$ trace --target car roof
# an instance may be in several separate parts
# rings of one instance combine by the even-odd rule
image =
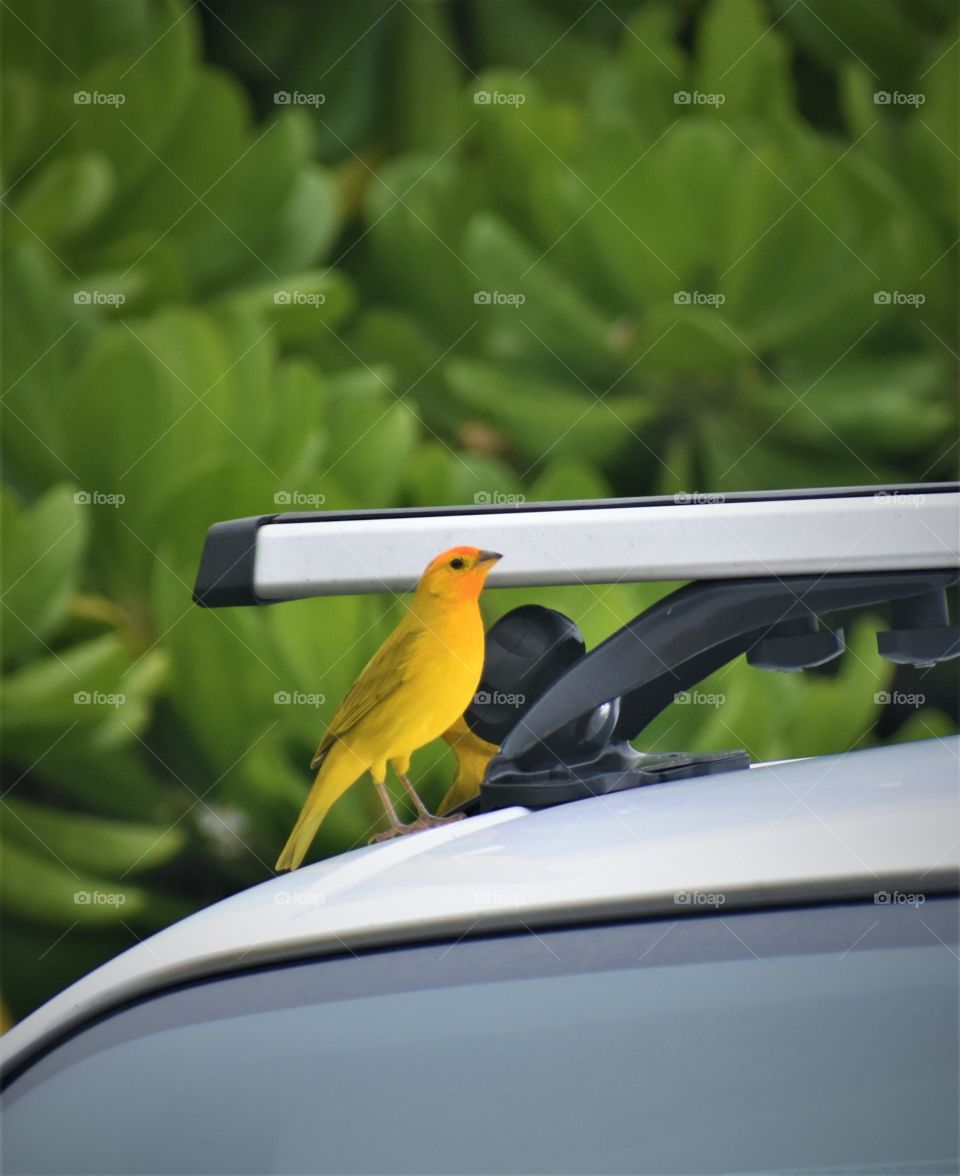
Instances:
[[[9,1031],[0,1042],[5,1067],[18,1066],[31,1052],[113,1006],[170,985],[272,962],[500,930],[520,930],[615,917],[673,916],[776,904],[866,898],[880,891],[942,892],[956,890],[960,860],[957,836],[959,736],[817,758],[760,765],[731,773],[661,783],[537,811],[513,807],[375,846],[364,847],[252,887],[174,924],[78,981]]]

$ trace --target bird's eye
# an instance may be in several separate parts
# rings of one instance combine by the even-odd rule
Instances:
[[[458,570],[462,569],[465,565],[465,561],[461,557],[457,557],[452,559],[449,566],[453,569]]]

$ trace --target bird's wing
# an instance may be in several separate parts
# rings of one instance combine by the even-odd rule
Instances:
[[[409,676],[413,654],[422,635],[420,630],[397,628],[368,663],[346,695],[334,714],[311,762],[311,769],[318,768],[335,742],[341,739],[365,717],[384,702]]]

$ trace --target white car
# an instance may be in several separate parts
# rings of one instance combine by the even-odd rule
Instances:
[[[611,525],[623,550],[649,549],[655,534],[631,535],[629,527],[659,529],[663,561],[647,560],[643,578],[704,575],[588,654],[570,658],[506,736],[467,819],[313,865],[242,892],[163,931],[71,986],[4,1036],[4,1173],[461,1173],[954,1172],[958,1171],[960,742],[958,737],[750,767],[739,757],[641,756],[624,742],[680,689],[742,651],[766,669],[819,664],[842,650],[842,634],[821,616],[890,601],[892,629],[878,640],[885,657],[929,663],[960,652],[944,610],[943,590],[960,579],[957,487],[912,487],[881,492],[927,496],[921,507],[888,502],[871,489],[685,503],[602,504],[597,511],[634,511]],[[372,590],[361,543],[341,544],[342,533],[412,534],[393,587],[401,589],[454,530],[459,540],[491,544],[490,511],[232,523],[233,560],[208,548],[197,594],[205,604],[236,604],[332,590]],[[562,543],[577,578],[640,575],[640,566],[611,568],[600,514],[571,548],[543,510],[509,511],[524,564],[498,567],[490,582],[548,582],[551,544]],[[839,537],[855,517],[862,539],[852,555]],[[493,660],[484,678],[518,672]],[[762,553],[736,562],[741,541]],[[683,554],[698,534],[701,552]]]

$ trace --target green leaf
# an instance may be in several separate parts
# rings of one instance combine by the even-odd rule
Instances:
[[[541,251],[533,248],[500,220],[483,213],[470,221],[465,242],[465,256],[476,272],[481,288],[474,294],[475,316],[499,353],[537,364],[548,369],[562,369],[566,363],[601,378],[617,375],[617,333],[550,264]]]
[[[153,577],[171,580],[171,589],[181,591],[182,609],[187,609],[195,570],[207,531],[214,523],[230,518],[273,513],[278,508],[275,496],[281,487],[268,469],[238,457],[212,454],[169,477],[148,528],[157,556]],[[192,570],[180,573],[179,568]]]
[[[308,165],[302,168],[296,177],[286,200],[270,220],[269,231],[263,241],[263,254],[279,274],[301,271],[329,252],[341,227],[341,210],[337,192],[328,172],[318,167]],[[337,283],[339,289],[345,289],[347,284],[344,275],[326,270],[323,277],[331,288]]]
[[[37,849],[38,842],[58,859],[77,869],[121,877],[129,873],[142,872],[167,862],[181,851],[185,843],[183,828],[129,823],[88,816],[80,813],[59,811],[18,799],[5,799],[4,835],[28,849]]]
[[[72,487],[57,487],[23,511],[10,492],[5,489],[0,496],[4,540],[0,548],[0,572],[5,610],[5,655],[14,661],[39,652],[64,621],[71,598],[79,587],[81,560],[88,536],[88,517],[84,506],[77,502]]]
[[[205,278],[203,289],[215,288],[232,280],[276,278],[277,272],[269,252],[271,239],[275,241],[274,212],[294,199],[296,177],[306,163],[310,140],[305,116],[294,110],[280,116],[250,142],[204,199],[203,217],[187,217],[184,245],[188,251],[201,248],[209,276]],[[322,210],[329,217],[329,207]],[[216,223],[211,229],[211,215]]]
[[[504,461],[482,454],[458,452],[439,442],[427,441],[418,446],[409,464],[409,486],[415,505],[488,504],[500,501],[506,505],[524,500],[518,475]]]
[[[27,758],[37,745],[47,751],[51,732],[61,734],[66,727],[78,726],[94,730],[101,747],[129,741],[146,725],[149,698],[158,691],[166,671],[166,659],[161,651],[153,649],[135,662],[116,635],[110,634],[77,644],[30,663],[2,680],[3,705],[2,726],[11,758]]]
[[[461,132],[457,101],[461,76],[466,70],[458,61],[448,7],[430,1],[412,0],[408,18],[397,22],[389,53],[390,82],[395,98],[387,115],[397,147],[402,150],[445,150],[453,144]]]
[[[180,580],[191,573],[177,568],[178,575],[157,576],[152,597],[158,628],[165,634],[164,647],[170,659],[170,688],[168,700],[179,722],[203,756],[192,762],[200,792],[218,782],[222,791],[230,788],[236,763],[273,722],[273,693],[283,688],[282,676],[270,665],[263,610],[249,609],[208,610],[192,606]]]
[[[599,75],[594,99],[598,115],[630,116],[636,125],[656,134],[675,119],[678,112],[674,96],[681,87],[687,70],[687,59],[677,39],[677,27],[683,18],[679,8],[664,6],[644,6],[626,15],[620,50],[622,69]]]
[[[472,13],[474,30],[485,60],[530,71],[535,67],[539,82],[554,95],[569,100],[572,95],[580,96],[587,92],[607,62],[605,47],[574,29],[570,11],[560,7],[545,6],[529,0],[511,0],[510,4],[479,4]],[[614,29],[620,29],[619,23],[611,19]]]
[[[341,375],[330,380],[332,394],[326,418],[330,430],[332,459],[327,471],[335,475],[358,505],[372,507],[386,501],[394,501],[405,478],[405,467],[419,432],[418,420],[413,403],[398,398],[384,387],[385,380],[378,373],[362,370],[348,379]]]
[[[890,741],[900,743],[939,738],[947,738],[956,734],[956,725],[953,719],[942,710],[926,707],[910,716],[896,731]]]
[[[11,178],[19,175],[22,166],[31,151],[40,115],[40,97],[37,79],[18,67],[12,66],[4,71],[0,84],[0,154],[4,175]]]
[[[901,4],[894,0],[847,0],[842,4],[830,3],[826,0],[807,0],[795,6],[788,0],[774,0],[774,7],[780,14],[785,27],[792,30],[798,42],[825,65],[835,67],[854,60],[864,61],[876,77],[903,88],[923,54],[925,38],[920,28],[913,22],[911,9],[919,9],[920,5]]]
[[[302,345],[326,344],[333,328],[342,321],[354,306],[354,292],[347,278],[336,272],[307,271],[290,273],[278,281],[259,284],[242,292],[235,300],[245,307],[257,312],[261,320],[261,329],[275,331],[279,341],[295,346]]]
[[[578,390],[568,382],[551,379],[507,365],[454,359],[445,368],[451,387],[462,403],[479,417],[503,428],[532,469],[543,459],[569,456],[609,460],[633,443],[636,432],[654,412],[652,405],[637,398],[593,395],[588,389]],[[551,410],[545,414],[541,406],[547,402]]]
[[[478,193],[469,173],[456,165],[456,152],[443,156],[409,155],[383,166],[369,190],[363,246],[363,270],[373,288],[400,295],[406,307],[420,314],[439,333],[453,341],[469,329],[476,318],[473,296],[479,281],[462,248],[463,226],[478,204]],[[417,277],[429,273],[427,282]]]
[[[795,438],[822,444],[830,430],[863,455],[900,456],[941,444],[951,430],[954,417],[949,375],[945,364],[936,356],[898,356],[882,358],[865,358],[836,367],[826,373],[785,371],[784,378],[804,402],[790,414],[787,431]],[[762,394],[771,414],[782,411],[782,390],[768,389]]]
[[[184,84],[182,103],[175,112],[176,121],[162,143],[149,143],[148,137],[140,133],[147,147],[129,132],[123,147],[124,156],[150,172],[150,183],[141,185],[123,203],[113,229],[113,235],[125,235],[144,229],[169,229],[169,235],[182,247],[187,231],[188,209],[195,208],[194,220],[206,230],[218,228],[210,213],[197,204],[197,198],[214,185],[242,153],[246,145],[246,106],[242,90],[226,76],[191,70]],[[194,258],[194,264],[207,269],[206,257]],[[120,113],[125,119],[125,105]]]
[[[122,921],[138,926],[157,928],[187,913],[184,904],[163,899],[140,888],[122,884],[112,879],[63,867],[39,842],[35,851],[6,841],[4,845],[5,866],[0,901],[8,915],[67,930],[74,926],[89,927],[118,924]]]
[[[34,177],[29,177],[20,188],[16,202],[17,215],[24,231],[42,239],[51,245],[66,241],[91,225],[104,212],[112,197],[114,189],[114,174],[109,162],[101,155],[90,153],[54,160]]]
[[[135,40],[123,39],[124,24],[109,16],[110,4],[100,0],[92,10],[86,2],[72,7],[72,19],[82,25],[72,43],[61,43],[61,33],[71,36],[66,23],[48,44],[60,46],[62,57],[75,57],[78,46],[90,46],[78,81],[70,77],[64,86],[62,68],[59,77],[64,112],[75,127],[71,134],[71,145],[78,151],[90,151],[107,156],[118,183],[117,199],[122,207],[148,177],[160,180],[161,160],[173,144],[173,136],[195,73],[192,67],[198,52],[199,29],[195,14],[184,14],[179,0],[159,0],[154,5],[132,4],[130,16],[142,22]],[[76,101],[75,94],[96,94],[122,97],[122,102]],[[57,24],[64,14],[60,5],[45,3]],[[93,34],[101,23],[112,28],[117,37]],[[111,231],[108,222],[101,221],[101,232]]]
[[[772,25],[758,0],[738,0],[733,5],[726,0],[713,0],[700,22],[695,86],[700,95],[722,99],[709,109],[716,109],[720,116],[729,120],[748,115],[766,118],[787,113],[792,107],[789,58],[783,37]]]
[[[67,431],[63,417],[68,381],[98,325],[95,317],[79,315],[71,290],[60,276],[58,264],[34,242],[5,250],[1,270],[4,298],[2,333],[7,380],[3,403],[3,443],[9,476],[40,493],[56,482],[80,477],[69,459]]]
[[[319,157],[336,161],[348,154],[350,145],[359,150],[369,138],[384,98],[382,90],[392,39],[397,35],[397,14],[386,12],[379,0],[356,0],[351,6],[332,8],[322,5],[305,8],[268,10],[249,5],[231,8],[228,28],[215,24],[211,33],[219,49],[218,60],[227,60],[233,72],[251,81],[250,88],[260,90],[268,103],[274,103],[278,92],[322,95],[322,102],[310,111]],[[256,46],[256,54],[251,54],[247,46]]]
[[[442,378],[440,361],[448,349],[434,338],[428,329],[429,325],[419,321],[410,314],[384,308],[374,308],[363,316],[343,350],[342,363],[349,367],[359,358],[362,362],[375,368],[387,368],[394,373],[399,395],[414,391],[417,405],[428,427],[448,435],[460,424],[460,415],[456,406],[452,404]]]
[[[472,129],[469,142],[482,152],[482,174],[490,206],[509,219],[523,237],[556,260],[579,235],[568,233],[593,201],[583,182],[573,182],[569,162],[583,135],[583,119],[578,112],[565,105],[545,100],[540,86],[529,73],[493,70],[484,72],[465,87],[462,103]]]
[[[753,358],[736,331],[726,323],[724,305],[707,306],[673,302],[668,306],[658,306],[645,315],[634,348],[640,358],[636,370],[649,380],[697,377],[715,383],[751,363]],[[680,293],[693,299],[697,292],[688,290]]]
[[[609,485],[597,471],[585,461],[572,458],[551,462],[535,480],[530,487],[529,496],[532,501],[588,500],[608,497],[610,492]]]
[[[739,168],[741,149],[735,137],[712,116],[697,113],[641,138],[627,120],[611,122],[594,134],[584,150],[590,185],[604,200],[583,223],[599,253],[599,261],[629,300],[631,308],[670,307],[678,290],[713,294],[724,291],[722,267],[716,264],[734,199],[731,189]]]
[[[107,753],[97,740],[98,728],[79,725],[61,739],[47,737],[45,747],[37,747],[31,759],[22,760],[21,774],[15,782],[18,795],[29,786],[25,769],[29,767],[29,779],[40,781],[57,796],[86,811],[134,822],[173,821],[178,814],[178,801],[190,802],[191,798],[181,783],[136,740],[125,747],[112,746]]]

